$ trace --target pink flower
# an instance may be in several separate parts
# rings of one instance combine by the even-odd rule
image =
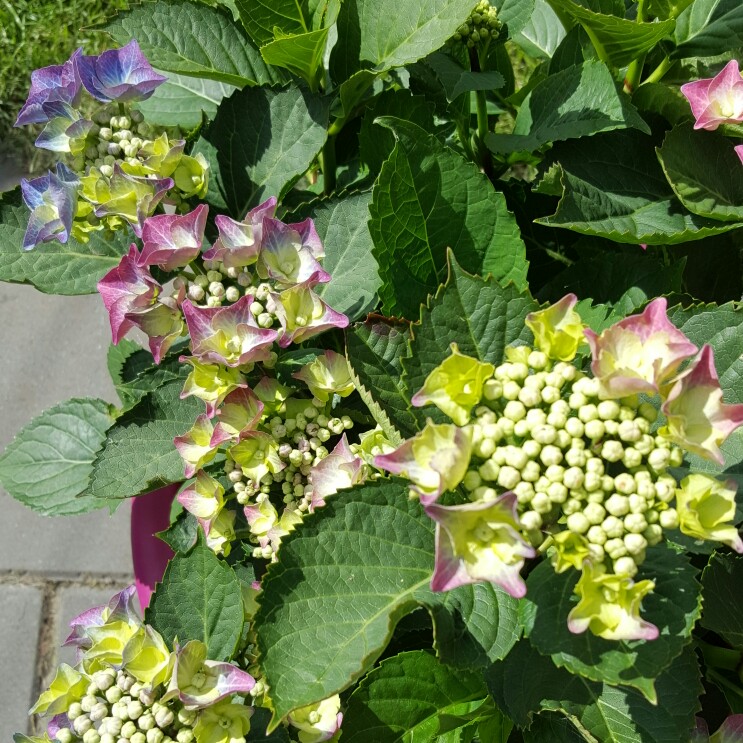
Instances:
[[[716,130],[720,124],[743,122],[743,80],[736,60],[731,60],[719,74],[713,78],[695,81],[681,86],[681,92],[687,97],[696,120],[694,129]]]
[[[137,327],[149,337],[149,347],[155,363],[159,364],[162,358],[177,339],[183,334],[184,326],[182,316],[175,299],[168,297],[157,301],[156,305],[145,309],[127,313],[126,320]]]
[[[298,284],[278,294],[273,293],[269,295],[275,306],[275,313],[281,324],[282,331],[279,343],[280,347],[285,348],[292,343],[300,343],[332,327],[345,328],[349,323],[348,317],[333,310],[306,284]]]
[[[697,347],[667,319],[665,298],[657,298],[648,304],[643,313],[625,318],[603,331],[600,336],[588,328],[584,331],[592,352],[593,360],[591,367],[594,375],[600,382],[600,395],[605,398],[619,398],[642,392],[656,392],[671,379],[683,361],[697,352]]]
[[[217,216],[215,220],[219,233],[219,237],[211,249],[205,252],[203,257],[207,260],[221,260],[227,268],[243,267],[255,263],[261,249],[264,217],[273,217],[278,202],[274,196],[266,201],[249,211],[244,220],[238,221],[222,215]]]
[[[317,508],[325,505],[325,498],[336,493],[341,489],[350,488],[364,480],[363,460],[352,452],[344,432],[341,439],[330,454],[312,468],[311,474],[312,490],[309,512],[313,512]]]
[[[447,591],[466,584],[488,581],[500,586],[512,596],[519,598],[526,594],[526,586],[520,575],[525,559],[534,557],[535,550],[525,542],[520,533],[516,511],[517,499],[513,493],[505,493],[493,501],[469,503],[450,507],[433,504],[426,506],[426,512],[436,523],[436,560],[431,585],[433,591]]]
[[[264,405],[250,388],[242,387],[233,391],[226,396],[221,408],[216,412],[220,420],[215,427],[212,441],[213,445],[229,440],[239,442],[251,431],[255,430],[263,415]]]
[[[140,255],[136,245],[132,243],[128,254],[123,256],[118,266],[110,271],[98,282],[97,287],[109,315],[113,342],[115,346],[135,324],[132,320],[127,318],[127,314],[154,306],[163,287],[151,276],[149,269],[140,265]]]
[[[193,211],[184,215],[159,214],[145,219],[142,234],[143,248],[139,261],[142,266],[156,265],[168,272],[187,265],[198,255],[203,239],[208,209],[207,205],[200,205]]]
[[[743,144],[735,147],[734,150],[743,164]]]
[[[661,434],[685,449],[723,464],[724,460],[719,447],[732,432],[743,423],[743,404],[727,405],[722,402],[723,395],[715,367],[712,348],[705,344],[696,360],[675,382],[662,408],[667,418],[667,425],[661,430]]]
[[[191,347],[193,355],[202,360],[235,367],[251,362],[263,361],[268,358],[271,346],[278,337],[277,331],[259,327],[250,309],[254,299],[250,294],[243,297],[230,307],[202,308],[194,306],[188,299],[182,305],[191,338]]]

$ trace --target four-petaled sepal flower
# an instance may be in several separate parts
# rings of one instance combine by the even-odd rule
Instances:
[[[365,473],[363,460],[354,453],[348,443],[345,432],[330,454],[312,468],[311,474],[312,480],[312,492],[309,510],[313,513],[316,508],[325,506],[325,498],[334,494],[339,490],[352,487],[357,484],[363,482]]]
[[[715,78],[694,81],[681,86],[681,91],[689,101],[694,116],[696,120],[694,129],[716,130],[720,124],[729,123],[737,123],[743,121],[743,80],[736,60],[731,60]]]
[[[211,444],[214,431],[213,425],[206,414],[199,415],[191,429],[183,435],[174,438],[174,444],[185,463],[185,476],[189,478],[194,476],[197,471],[207,464],[216,456],[217,448]]]
[[[431,402],[459,426],[465,426],[469,421],[472,408],[481,400],[484,384],[493,374],[495,368],[492,364],[461,354],[456,343],[451,343],[451,356],[446,359],[428,375],[422,389],[411,398],[413,406],[421,407]]]
[[[552,359],[565,362],[571,361],[575,356],[579,347],[584,341],[584,325],[579,315],[574,308],[577,302],[577,295],[570,293],[554,304],[542,310],[530,313],[526,316],[525,323],[534,335],[536,347]]]
[[[199,253],[203,239],[208,211],[207,205],[200,205],[190,213],[183,215],[164,214],[152,216],[145,220],[142,233],[143,247],[139,262],[145,266],[156,265],[166,271],[171,271],[189,264]]]
[[[215,704],[205,708],[199,714],[193,730],[197,743],[243,743],[250,729],[250,720],[255,708],[230,699],[223,699]]]
[[[433,591],[447,591],[466,584],[488,581],[498,585],[511,595],[518,598],[526,594],[526,586],[520,575],[525,559],[534,557],[536,551],[522,538],[516,508],[516,496],[512,493],[505,493],[493,501],[474,502],[450,507],[433,504],[426,506],[426,512],[436,523],[436,560],[431,585]]]
[[[743,423],[743,404],[728,405],[723,403],[723,397],[714,363],[713,351],[709,345],[705,345],[697,358],[675,381],[662,408],[668,423],[660,430],[660,434],[685,449],[722,464],[724,460],[719,447],[732,432]]]
[[[218,481],[203,470],[199,470],[196,475],[196,480],[187,488],[181,491],[177,497],[178,502],[190,513],[194,515],[202,527],[206,536],[208,536],[212,525],[224,506],[224,488]]]
[[[337,694],[324,700],[295,710],[288,715],[288,723],[299,731],[298,735],[300,743],[323,743],[332,739],[340,729],[344,715],[340,711],[340,698]]]
[[[324,402],[328,401],[332,395],[336,394],[343,398],[349,395],[355,390],[354,382],[351,377],[348,362],[344,356],[331,350],[327,350],[309,363],[304,365],[300,370],[291,376],[304,382],[312,394],[318,399]]]
[[[655,640],[660,632],[656,626],[642,619],[639,615],[642,599],[656,587],[652,580],[633,581],[629,576],[606,573],[603,565],[594,566],[590,561],[586,561],[583,566],[582,575],[573,592],[581,599],[568,615],[568,627],[571,632],[579,634],[589,630],[594,634],[608,640]]]
[[[425,505],[433,502],[444,492],[456,488],[461,482],[468,468],[472,451],[473,427],[462,428],[451,424],[433,424],[430,420],[423,430],[391,453],[375,456],[374,465],[391,473],[404,476],[410,480],[412,490],[420,496],[421,502]]]
[[[661,391],[676,373],[683,361],[695,354],[698,349],[686,336],[671,323],[666,314],[667,300],[661,297],[650,302],[641,314],[628,317],[616,323],[598,335],[588,328],[584,331],[591,349],[593,359],[591,367],[595,377],[600,383],[599,395],[604,398],[615,399],[643,392],[654,393]]]
[[[292,343],[299,343],[333,327],[344,328],[348,326],[349,322],[348,317],[332,309],[306,284],[298,284],[280,293],[271,293],[270,298],[274,301],[275,311],[281,325],[282,331],[279,340],[280,347],[285,348]]]
[[[706,475],[698,473],[692,473],[683,479],[676,493],[676,507],[679,518],[679,528],[681,532],[696,539],[716,541],[727,545],[739,553],[743,553],[743,540],[734,524],[736,505],[735,499],[736,487],[733,480],[724,483]]]

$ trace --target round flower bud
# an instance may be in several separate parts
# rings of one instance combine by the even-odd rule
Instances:
[[[154,715],[150,712],[146,712],[138,718],[137,722],[139,729],[146,732],[156,726]]]
[[[164,734],[162,730],[158,728],[152,728],[146,732],[146,743],[163,743]]]
[[[589,529],[586,535],[587,538],[591,543],[603,545],[607,540],[607,535],[601,526],[597,525],[592,525]]]
[[[173,711],[165,707],[161,707],[155,711],[155,721],[158,727],[162,729],[171,726],[175,719],[175,715]]]
[[[601,457],[608,462],[617,462],[621,460],[623,455],[624,450],[620,442],[612,440],[608,440],[603,443],[601,451]]]
[[[627,495],[634,492],[636,487],[634,478],[631,474],[624,472],[617,475],[614,479],[614,484],[617,491],[622,494]]]
[[[90,717],[93,722],[99,722],[103,720],[108,714],[108,705],[102,702],[98,702],[89,712]]]
[[[562,462],[563,456],[562,452],[557,446],[548,445],[543,447],[540,453],[540,460],[545,466],[558,465]]]
[[[596,473],[588,472],[585,476],[583,483],[583,488],[589,493],[600,490],[601,486],[601,476]]]
[[[619,517],[626,516],[629,512],[629,499],[625,496],[615,493],[608,498],[605,502],[605,508],[612,516]]]
[[[657,544],[662,540],[663,534],[663,530],[659,523],[650,523],[646,530],[642,534],[645,538],[649,546],[653,546]]]
[[[654,448],[648,455],[648,463],[655,471],[662,471],[668,466],[670,458],[670,453],[668,449],[662,448]]]
[[[683,451],[679,447],[673,446],[669,451],[669,466],[674,467],[678,467],[682,465],[684,455]]]
[[[530,483],[536,482],[539,478],[541,474],[541,470],[538,464],[533,461],[528,461],[521,470],[521,480]]]
[[[581,512],[583,507],[582,503],[578,499],[574,498],[570,498],[562,505],[562,511],[564,515],[568,516],[574,513]]]
[[[486,481],[497,481],[498,476],[500,469],[500,467],[494,459],[489,459],[478,468],[478,472],[481,478]]]
[[[533,531],[539,529],[542,525],[542,518],[540,514],[535,511],[531,510],[524,513],[520,516],[520,521],[523,528],[527,531]]]
[[[123,721],[117,717],[112,716],[105,719],[104,723],[106,731],[107,732],[115,736],[119,736],[123,725]]]
[[[611,493],[614,489],[614,478],[606,474],[602,476],[602,482],[601,487],[603,491],[607,493]]]
[[[82,698],[80,702],[83,712],[89,713],[98,702],[96,696],[92,695],[87,695]]]
[[[78,717],[84,714],[81,706],[79,702],[73,702],[69,707],[67,711],[67,716],[70,721],[74,721]]]
[[[566,424],[567,420],[567,416],[563,413],[559,411],[551,411],[548,415],[546,421],[548,424],[556,429],[562,429]],[[556,432],[556,438],[562,433],[566,432],[558,430]]]
[[[622,538],[611,538],[603,545],[606,553],[614,560],[615,560],[626,555],[627,553],[626,547]]]
[[[574,438],[581,438],[584,434],[584,424],[578,417],[569,417],[566,421],[564,427],[567,432]]]
[[[514,487],[513,492],[515,493],[520,504],[529,503],[535,494],[534,486],[530,482],[526,482],[522,480]]]
[[[577,411],[583,406],[587,404],[588,402],[587,398],[582,394],[576,391],[572,392],[567,401],[570,408]]]
[[[516,382],[512,380],[508,380],[503,384],[503,388],[502,397],[509,401],[514,401],[518,399],[519,393],[521,390],[521,386]]]
[[[231,286],[226,289],[225,294],[225,298],[230,302],[235,302],[239,300],[241,296],[240,290],[237,287]]]
[[[605,518],[601,525],[602,529],[607,536],[607,537],[612,538],[622,537],[624,533],[624,526],[623,521],[615,516],[611,515]]]
[[[500,398],[502,394],[503,388],[502,382],[500,380],[492,379],[488,379],[485,383],[483,389],[484,398],[489,401],[495,400]]]
[[[525,438],[530,434],[531,425],[524,419],[516,422],[513,427],[513,434],[518,438]]]
[[[587,517],[581,512],[571,513],[567,518],[566,523],[569,530],[572,532],[580,534],[587,532],[591,525]]]
[[[526,420],[532,428],[538,426],[544,425],[546,422],[547,414],[540,408],[533,408],[527,411]]]
[[[463,482],[465,489],[471,492],[481,485],[482,481],[482,478],[478,472],[474,470],[469,470],[465,475]]]
[[[540,454],[542,446],[536,441],[530,438],[521,445],[521,449],[529,459],[535,459]]]
[[[668,503],[674,498],[676,489],[676,484],[672,477],[668,476],[660,476],[656,482],[654,487],[656,496],[660,501]]]
[[[146,743],[146,737],[145,732],[139,731],[132,735],[130,739],[130,743]]]
[[[73,743],[75,737],[72,731],[68,728],[60,728],[57,732],[55,736],[55,740],[59,741],[59,743]]]
[[[487,459],[493,455],[496,449],[496,443],[491,439],[482,439],[474,446],[474,450],[477,455],[483,459]],[[331,426],[329,424],[329,429],[333,430]],[[340,433],[340,431],[334,431],[334,433]]]
[[[631,513],[624,517],[624,524],[626,531],[637,534],[641,534],[648,526],[647,522],[643,514]]]
[[[507,403],[504,409],[503,414],[505,417],[515,422],[522,420],[526,414],[526,410],[524,404],[518,400],[512,400]]]
[[[568,488],[564,484],[557,482],[552,482],[547,489],[547,494],[553,503],[564,503],[568,496]]]
[[[566,470],[563,475],[563,482],[566,487],[572,489],[576,489],[581,487],[585,479],[585,474],[583,470],[576,466],[572,466]]]
[[[624,556],[614,560],[613,569],[615,574],[620,575],[625,575],[631,578],[637,573],[637,566],[633,558],[628,556]]]
[[[647,501],[638,494],[633,493],[628,496],[629,509],[631,513],[640,514],[644,514],[648,507]]]
[[[605,469],[604,464],[600,458],[596,457],[592,457],[586,461],[585,468],[586,472],[594,473],[600,476],[604,474]]]
[[[529,460],[527,455],[521,448],[514,446],[506,446],[506,464],[519,470],[523,469],[526,464]]]
[[[534,370],[539,371],[546,369],[549,363],[549,360],[546,354],[540,351],[532,351],[527,358],[528,365]]]
[[[551,465],[546,468],[544,475],[549,483],[559,482],[560,484],[563,480],[565,471],[563,467],[559,465]]]
[[[674,529],[678,528],[679,522],[679,517],[677,511],[672,508],[668,508],[668,509],[661,511],[659,515],[659,520],[660,526],[664,529]]]
[[[642,462],[642,455],[636,448],[628,447],[624,451],[622,461],[625,467],[632,469],[640,466]]]
[[[74,730],[78,735],[82,737],[87,731],[93,727],[93,723],[90,719],[88,715],[83,713],[74,720],[72,724]]]
[[[550,385],[546,385],[541,392],[541,398],[544,403],[551,404],[555,402],[560,399],[560,390],[556,387]]]
[[[594,525],[598,525],[602,523],[606,515],[606,511],[604,507],[598,503],[588,503],[583,510],[584,515],[590,524]]]
[[[100,734],[93,728],[91,728],[85,732],[82,738],[83,743],[100,743]]]
[[[530,505],[533,510],[541,514],[548,514],[552,509],[552,503],[548,495],[542,492],[536,492],[531,500]]]
[[[197,719],[198,711],[196,710],[192,710],[180,709],[177,715],[178,722],[182,725],[194,725]]]
[[[194,739],[194,734],[192,729],[188,727],[184,727],[179,730],[176,737],[178,743],[191,743]]]
[[[636,555],[643,551],[647,546],[647,541],[642,534],[634,533],[629,533],[624,536],[624,542],[628,552],[631,555]]]
[[[585,404],[578,409],[578,418],[584,423],[598,419],[598,414],[596,405],[592,404]]]
[[[123,725],[120,734],[122,738],[129,740],[137,731],[136,724],[132,721],[126,721]]]
[[[521,479],[519,471],[512,467],[504,466],[500,468],[497,481],[500,486],[508,490],[512,490]]]
[[[597,412],[600,419],[605,421],[608,420],[613,420],[619,417],[620,406],[615,400],[603,400],[597,404]]]

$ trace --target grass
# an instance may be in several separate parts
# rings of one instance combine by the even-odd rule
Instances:
[[[18,131],[13,126],[17,113],[25,99],[29,88],[31,70],[64,62],[77,47],[82,46],[86,54],[98,53],[109,45],[109,38],[100,32],[90,29],[127,5],[126,0],[0,0],[0,155],[14,155],[26,163],[33,154],[33,140],[36,134],[31,126]]]

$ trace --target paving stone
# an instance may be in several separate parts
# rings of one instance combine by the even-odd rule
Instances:
[[[28,286],[0,284],[0,376],[0,407],[3,412],[3,425],[0,429],[0,451],[10,442],[15,434],[34,417],[55,404],[72,397],[96,396],[113,402],[117,399],[106,368],[106,356],[110,335],[106,313],[98,296],[65,297],[45,295]],[[117,573],[128,574],[131,570],[128,524],[130,507],[124,503],[111,519],[105,509],[78,517],[46,518],[17,503],[0,490],[0,506],[4,514],[0,554],[0,570],[31,570],[65,576],[79,572]]]
[[[122,581],[121,585],[107,589],[82,587],[73,587],[62,589],[60,593],[60,607],[58,617],[58,646],[57,662],[63,662],[73,665],[75,661],[75,649],[71,647],[63,648],[62,644],[69,634],[69,622],[84,611],[103,604],[107,604],[111,597],[120,590],[126,587],[127,583]]]
[[[10,741],[14,732],[28,732],[27,712],[33,701],[36,660],[36,645],[40,629],[42,598],[40,591],[31,587],[7,585],[0,585],[0,626],[3,632],[3,638],[0,644],[0,727],[0,741]]]

